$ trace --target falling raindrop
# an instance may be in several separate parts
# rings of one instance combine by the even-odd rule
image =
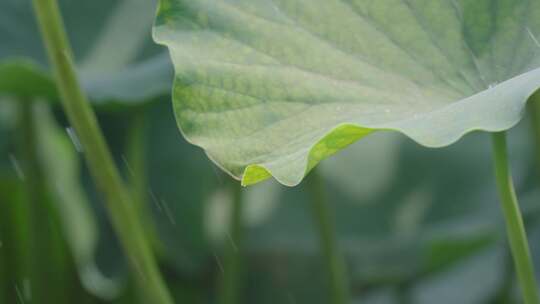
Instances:
[[[159,212],[163,212],[163,208],[160,203],[153,191],[149,187],[148,191],[152,199],[152,200],[157,207]]]
[[[74,129],[70,127],[66,127],[66,131],[68,135],[73,143],[77,152],[81,153],[84,152],[83,149],[82,145]]]
[[[237,246],[235,242],[231,236],[227,231],[226,233],[227,237],[232,246],[234,251],[237,252],[239,251]]]
[[[125,155],[122,155],[121,157],[126,167],[131,175],[133,176],[135,175],[133,170],[130,165]]]
[[[176,221],[173,216],[171,211],[167,202],[163,200],[161,200],[161,205],[162,205],[166,215],[170,222],[174,225],[176,225]]]
[[[23,171],[16,157],[12,154],[10,154],[9,157],[11,163],[19,179],[24,180],[25,178],[24,172]]]
[[[17,296],[18,301],[20,304],[24,304],[25,302],[22,294],[17,285],[15,285],[15,289]]]
[[[526,30],[530,37],[536,45],[540,48],[540,43],[536,37],[535,36],[530,29],[531,28],[526,27]]]
[[[214,251],[213,254],[216,260],[216,262],[219,268],[223,275],[225,273],[224,268],[218,256]]]
[[[23,288],[24,298],[29,301],[31,301],[32,297],[32,293],[30,280],[27,278],[26,277],[23,281]]]

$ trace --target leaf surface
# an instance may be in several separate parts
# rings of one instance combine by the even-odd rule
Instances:
[[[296,185],[320,161],[370,133],[379,130],[397,131],[428,147],[447,146],[472,130],[499,131],[508,129],[520,121],[527,98],[540,86],[540,2],[524,0],[291,0],[190,0],[161,0],[154,28],[154,40],[168,46],[175,69],[174,106],[179,126],[186,137],[193,143],[204,148],[215,162],[245,185],[254,184],[272,175],[284,185]]]

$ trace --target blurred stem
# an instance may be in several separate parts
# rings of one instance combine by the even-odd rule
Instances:
[[[540,304],[540,299],[538,293],[533,264],[532,263],[526,233],[514,188],[509,167],[506,143],[506,136],[505,132],[493,133],[493,146],[496,180],[503,211],[506,223],[507,233],[514,262],[519,282],[522,290],[524,301],[527,304]]]
[[[412,289],[411,284],[410,282],[405,282],[397,285],[397,297],[399,301],[400,304],[412,304],[413,302],[412,294],[411,289]]]
[[[241,187],[238,183],[231,181],[230,186],[232,194],[232,207],[230,211],[229,224],[229,230],[227,234],[223,267],[223,275],[222,277],[219,295],[219,304],[237,304],[241,303],[240,291],[241,287],[241,245],[243,234],[242,216],[243,212],[242,194]]]
[[[39,304],[48,302],[46,293],[44,289],[47,284],[45,277],[45,271],[43,268],[50,264],[47,260],[47,252],[46,243],[48,236],[48,231],[44,227],[42,219],[47,218],[43,213],[44,195],[44,190],[42,182],[43,178],[37,154],[36,139],[32,106],[33,103],[29,100],[20,100],[19,115],[19,129],[21,136],[21,140],[20,153],[22,157],[21,164],[21,169],[24,180],[24,188],[25,196],[28,208],[28,215],[30,228],[28,237],[29,241],[29,248],[30,252],[38,252],[41,254],[34,255],[29,264],[30,268],[29,276],[32,286],[32,290],[33,296]],[[24,282],[17,282],[17,296],[20,297],[24,293],[23,288]]]
[[[155,257],[147,242],[143,226],[133,205],[129,193],[126,189],[99,127],[95,115],[85,95],[82,90],[76,75],[72,55],[56,0],[33,0],[34,9],[56,79],[64,109],[70,122],[74,127],[80,141],[85,154],[89,169],[98,188],[104,195],[109,214],[115,230],[123,247],[124,252],[129,260],[132,271],[136,277],[141,290],[146,293],[146,303],[168,304],[173,302],[159,271]]]
[[[531,123],[535,150],[536,164],[538,173],[540,174],[540,93],[536,93],[530,97],[530,100],[528,104],[528,110],[531,116]]]
[[[504,253],[503,267],[503,276],[496,293],[492,297],[488,303],[499,304],[503,304],[512,303],[513,293],[513,286],[515,281],[513,274],[513,268],[512,253],[507,248]]]
[[[147,121],[144,109],[137,109],[132,116],[127,136],[126,151],[126,158],[125,160],[128,172],[129,180],[129,184],[134,202],[138,213],[145,228],[146,234],[148,241],[154,250],[158,253],[162,252],[162,248],[159,240],[151,214],[152,214],[148,207],[147,200],[149,188],[148,189],[146,166],[146,143]]]
[[[8,296],[7,289],[9,282],[8,265],[8,261],[7,257],[6,252],[3,247],[3,241],[5,241],[5,228],[0,224],[0,303],[6,303],[9,301]]]
[[[22,194],[23,190],[20,184],[11,184],[11,188],[6,188],[4,192],[7,193],[8,189],[12,194],[14,192],[18,194],[11,197],[0,199],[1,215],[2,225],[4,229],[4,233],[2,236],[2,248],[0,248],[4,255],[6,262],[4,271],[8,273],[7,284],[7,293],[5,302],[0,303],[17,303],[18,301],[15,286],[22,286],[25,278],[30,278],[32,260],[31,256],[30,235],[30,229],[29,212],[26,200]]]
[[[30,270],[30,281],[26,278],[18,284],[19,292],[26,297],[32,297],[34,303],[41,303],[66,302],[71,294],[66,281],[71,269],[66,246],[59,227],[59,219],[56,210],[52,205],[44,183],[45,173],[41,164],[38,153],[36,125],[36,118],[34,110],[35,103],[29,100],[21,100],[20,117],[22,168],[24,179],[24,186],[28,207],[28,215],[30,228],[28,237],[30,242],[30,253],[40,253],[31,255]],[[52,275],[56,276],[56,280],[49,280]],[[23,299],[27,302],[31,299]]]
[[[142,210],[145,200],[147,192],[146,189],[146,176],[145,159],[146,155],[145,151],[146,129],[146,123],[144,113],[140,110],[139,110],[132,114],[127,136],[126,159],[126,165],[130,174],[129,175],[129,182],[133,195],[133,199],[139,210]]]
[[[3,186],[0,190],[1,198],[0,196],[1,224],[4,232],[1,239],[2,245],[0,248],[6,260],[5,267],[2,271],[8,274],[7,282],[5,303],[16,303],[17,299],[17,292],[14,286],[22,286],[24,279],[33,276],[32,269],[32,261],[31,254],[32,250],[30,237],[32,233],[31,228],[30,214],[28,198],[24,195],[27,190],[23,169],[26,145],[26,115],[24,114],[27,100],[18,100],[17,122],[16,129],[17,138],[15,155],[10,155],[13,168],[16,172],[20,180]]]
[[[345,304],[349,302],[349,284],[347,275],[345,269],[345,262],[343,257],[338,248],[336,237],[335,225],[334,220],[334,215],[329,205],[324,189],[324,184],[317,170],[314,169],[306,180],[308,189],[311,195],[312,209],[314,219],[318,230],[323,252],[326,259],[329,274],[329,278],[331,289],[331,295],[332,299],[331,303],[336,304]]]

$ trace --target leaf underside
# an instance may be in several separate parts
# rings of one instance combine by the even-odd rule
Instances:
[[[154,40],[168,46],[175,69],[173,96],[175,114],[180,128],[189,141],[205,149],[210,158],[245,185],[254,184],[272,175],[284,185],[296,185],[320,161],[373,131],[382,130],[398,131],[427,147],[447,146],[472,130],[501,131],[510,128],[521,119],[526,101],[540,85],[540,1],[523,0],[204,0],[161,0],[154,28]]]

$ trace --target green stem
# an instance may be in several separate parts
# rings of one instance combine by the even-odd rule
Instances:
[[[509,249],[505,250],[503,262],[503,273],[502,278],[497,289],[496,293],[492,295],[491,300],[486,303],[501,304],[512,303],[513,293],[512,294],[514,282],[513,271],[513,265],[512,256]]]
[[[146,129],[146,123],[144,113],[143,111],[136,111],[132,116],[127,135],[126,152],[126,164],[129,175],[129,184],[133,195],[133,199],[138,208],[142,208],[145,202],[147,194],[146,184],[147,184],[146,176],[145,159],[146,155],[145,151]]]
[[[401,304],[411,304],[415,301],[413,301],[412,292],[412,287],[410,282],[404,282],[397,285],[397,297],[399,300],[398,302]]]
[[[240,291],[241,287],[241,243],[243,234],[242,215],[243,212],[242,195],[241,187],[235,182],[231,182],[232,198],[232,206],[230,214],[229,229],[228,235],[226,237],[226,246],[223,267],[223,277],[222,277],[219,296],[219,303],[224,304],[237,304],[241,303]]]
[[[6,258],[5,270],[8,274],[6,303],[16,303],[18,301],[16,286],[22,286],[24,280],[35,276],[32,270],[32,242],[30,238],[32,234],[30,217],[31,217],[29,200],[26,194],[28,190],[28,186],[25,182],[25,174],[24,170],[26,154],[26,113],[25,104],[26,100],[18,100],[17,122],[16,131],[17,137],[14,141],[16,146],[16,155],[10,155],[14,173],[16,173],[21,180],[17,182],[10,181],[0,189],[0,197],[1,223],[4,233],[1,240],[2,244],[1,250]]]
[[[8,261],[7,257],[6,252],[3,247],[3,243],[2,242],[6,240],[6,230],[2,224],[0,223],[0,303],[7,303],[8,297],[7,287],[9,283],[8,265]]]
[[[307,179],[307,185],[311,195],[312,209],[314,219],[319,232],[321,244],[328,268],[332,299],[331,303],[336,304],[345,304],[349,302],[349,283],[345,268],[345,262],[343,257],[338,248],[336,237],[335,226],[333,217],[333,213],[330,208],[324,190],[324,183],[316,170],[314,170]]]
[[[56,79],[64,109],[80,140],[89,169],[98,188],[104,195],[108,211],[114,228],[119,238],[125,253],[129,260],[132,270],[136,277],[141,290],[145,292],[147,303],[169,304],[173,302],[159,271],[156,260],[145,237],[144,228],[131,201],[130,194],[126,189],[99,127],[95,115],[85,95],[82,90],[75,72],[72,55],[56,0],[33,0],[34,9]]]
[[[511,174],[509,168],[506,141],[506,134],[503,132],[493,134],[493,145],[496,179],[503,212],[506,221],[507,233],[514,262],[519,282],[522,290],[524,301],[527,304],[540,304],[540,299],[538,293],[533,264],[532,263],[527,238],[516,195],[514,189]]]
[[[132,116],[127,136],[126,149],[126,158],[125,160],[129,177],[128,181],[137,212],[142,221],[146,231],[146,236],[149,243],[157,254],[164,252],[156,231],[147,202],[148,192],[146,162],[146,147],[145,143],[147,138],[146,117],[144,109],[136,109]]]
[[[0,196],[0,207],[2,211],[1,215],[2,225],[4,229],[4,233],[1,240],[3,245],[0,249],[4,254],[6,260],[5,269],[8,275],[7,287],[7,298],[4,303],[17,303],[18,298],[15,286],[22,286],[25,278],[27,279],[31,277],[32,262],[30,232],[29,209],[26,201],[21,193],[23,192],[21,185],[13,183],[8,186],[11,188],[3,188],[3,193],[8,197]]]
[[[540,171],[540,93],[537,93],[530,97],[528,104],[528,111],[531,116],[531,125],[532,129],[535,152],[537,171]]]
[[[40,254],[31,259],[29,277],[32,284],[32,293],[38,303],[47,303],[49,300],[49,296],[44,290],[47,282],[45,278],[46,268],[48,264],[47,259],[49,252],[46,244],[47,240],[50,236],[47,230],[47,221],[43,221],[44,203],[45,205],[44,197],[43,178],[37,154],[36,139],[32,106],[31,100],[19,100],[21,104],[19,108],[19,129],[21,133],[21,141],[20,153],[22,157],[21,162],[21,169],[24,176],[24,183],[25,197],[28,208],[28,214],[30,230],[28,235],[30,252],[39,252]],[[23,282],[17,282],[17,291],[19,298],[23,293]],[[52,287],[54,291],[54,283]]]

